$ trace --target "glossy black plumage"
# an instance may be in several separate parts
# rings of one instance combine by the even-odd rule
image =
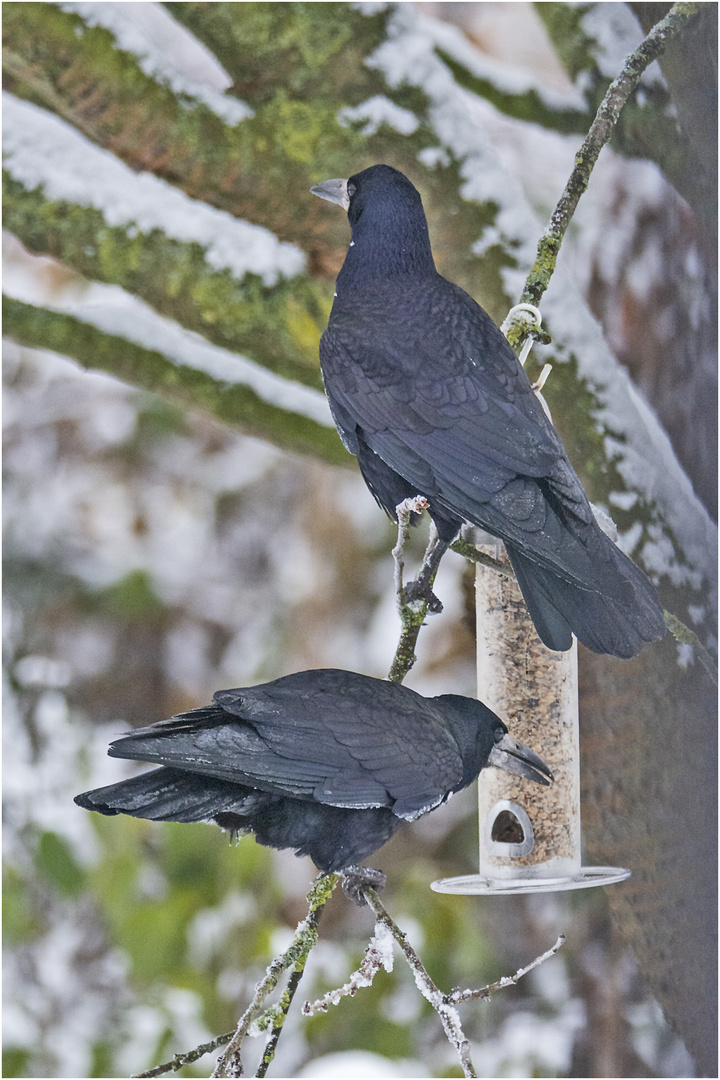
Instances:
[[[347,208],[353,238],[337,282],[335,302],[319,349],[325,386],[340,437],[357,460],[369,489],[391,518],[404,497],[425,495],[442,542],[450,543],[463,522],[474,523],[503,540],[539,635],[548,647],[561,651],[570,648],[572,632],[593,651],[629,658],[665,632],[662,610],[648,578],[600,531],[580,482],[525,373],[500,330],[468,294],[436,273],[420,195],[403,174],[378,164],[345,181],[328,181],[312,191]]]
[[[450,794],[470,784],[487,762],[544,784],[552,777],[543,762],[527,748],[511,739],[503,722],[480,702],[451,694],[428,699],[402,686],[334,668],[296,673],[259,686],[222,691],[214,695],[215,704],[127,734],[110,744],[109,755],[158,763],[162,768],[75,797],[79,806],[106,814],[124,813],[141,818],[187,822],[211,820],[235,832],[254,832],[260,844],[310,855],[320,870],[337,871],[355,864],[381,846],[405,820],[413,820],[444,802]]]

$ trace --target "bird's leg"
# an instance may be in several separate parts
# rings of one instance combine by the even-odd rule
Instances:
[[[441,602],[432,591],[432,586],[440,562],[449,545],[439,537],[435,524],[431,519],[428,545],[425,552],[420,570],[416,579],[404,587],[404,600],[408,602],[418,599],[426,600],[428,604],[428,610],[433,613],[440,613],[444,607]]]
[[[350,865],[341,871],[343,892],[359,906],[364,906],[366,902],[362,888],[369,886],[380,892],[386,885],[386,875],[379,870],[358,865]]]

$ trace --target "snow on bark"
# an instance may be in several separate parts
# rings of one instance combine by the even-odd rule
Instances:
[[[208,264],[218,270],[227,269],[239,281],[251,272],[258,275],[268,287],[275,285],[280,278],[289,278],[304,272],[305,254],[293,244],[281,241],[266,228],[237,218],[192,198],[148,172],[136,172],[111,153],[95,145],[62,119],[47,111],[3,92],[3,157],[5,170],[28,189],[42,188],[48,200],[70,202],[100,210],[108,225],[148,232],[157,229],[179,242],[200,244]]]
[[[38,296],[37,285],[28,277],[8,275],[5,284],[5,294],[26,303],[40,304],[49,310],[71,315],[106,333],[124,338],[144,348],[157,351],[177,365],[201,371],[222,383],[247,386],[264,401],[282,410],[304,416],[330,428],[335,426],[324,394],[278,375],[259,364],[233,351],[214,345],[198,334],[159,314],[143,301],[120,288],[95,282],[79,297],[70,293]]]
[[[376,924],[374,934],[366,948],[364,957],[360,966],[343,986],[328,992],[320,999],[313,1002],[305,1001],[302,1008],[304,1015],[308,1016],[320,1011],[327,1012],[330,1005],[337,1005],[343,997],[349,996],[354,997],[360,988],[371,986],[376,974],[382,969],[390,973],[393,969],[393,936],[389,927],[379,920]]]
[[[101,27],[111,32],[118,48],[135,56],[142,71],[179,95],[189,104],[195,101],[211,109],[220,119],[233,126],[253,116],[253,110],[239,99],[227,96],[211,85],[211,80],[219,86],[230,87],[231,81],[218,62],[184,27],[180,26],[160,4],[137,4],[82,2],[62,2],[57,6],[69,13],[79,15],[89,27]],[[162,49],[152,38],[161,32],[166,46]]]

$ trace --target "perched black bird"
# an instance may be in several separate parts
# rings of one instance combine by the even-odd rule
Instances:
[[[216,692],[213,704],[124,735],[109,746],[110,756],[160,763],[162,768],[76,796],[75,802],[86,809],[158,820],[188,822],[213,820],[234,833],[253,832],[262,845],[309,855],[320,870],[330,872],[351,868],[386,842],[402,824],[436,808],[454,792],[468,786],[488,763],[545,785],[552,777],[546,765],[530,750],[510,737],[503,722],[479,701],[455,695],[426,698],[405,687],[344,670],[326,669],[296,673],[259,686]]]
[[[501,331],[469,295],[436,272],[420,195],[404,175],[385,165],[375,165],[346,180],[330,180],[311,188],[312,192],[347,209],[353,237],[338,279],[329,325],[320,343],[321,366],[332,413],[345,447],[356,456],[365,482],[381,507],[394,519],[396,505],[417,493],[426,498],[441,541],[437,559],[467,521],[503,540],[539,636],[551,650],[568,650],[574,634],[593,651],[629,658],[665,632],[662,610],[651,582],[599,529],[581,484],[526,375]]]

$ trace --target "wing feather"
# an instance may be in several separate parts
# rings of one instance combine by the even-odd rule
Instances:
[[[429,798],[437,802],[463,778],[463,759],[454,738],[424,698],[409,689],[351,672],[327,669],[297,673],[260,686],[222,691],[215,695],[216,704],[125,735],[110,745],[111,756],[147,761],[269,791],[277,791],[338,806],[392,806],[400,798],[405,812],[408,792],[418,794],[424,806]]]
[[[333,412],[341,413],[355,445],[360,439],[394,472],[440,507],[500,537],[566,581],[626,603],[633,592],[620,575],[606,573],[613,559],[598,533],[587,498],[559,440],[535,396],[525,374],[499,330],[461,290],[455,290],[454,322],[437,320],[427,338],[414,341],[416,352],[410,355],[403,317],[369,319],[341,313],[332,322],[321,344],[321,356]],[[473,360],[473,354],[487,358],[483,364]],[[496,348],[488,360],[487,346]]]

